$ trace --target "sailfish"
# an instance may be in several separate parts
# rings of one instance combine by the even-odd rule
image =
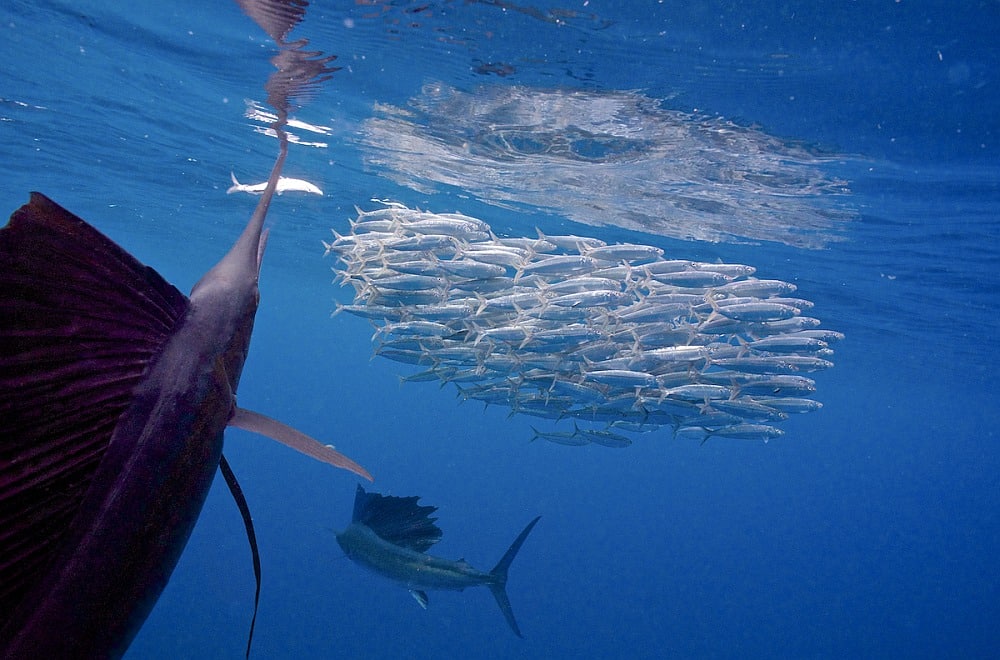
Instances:
[[[285,425],[236,405],[236,392],[248,351],[259,298],[258,281],[267,233],[262,227],[287,155],[286,123],[290,98],[331,75],[331,59],[285,44],[284,36],[301,18],[306,4],[300,0],[244,0],[240,3],[278,42],[277,71],[267,83],[268,100],[279,112],[274,128],[281,146],[261,199],[234,246],[185,296],[91,225],[36,191],[0,231],[0,658],[116,657],[123,654],[162,592],[194,526],[218,468],[235,495],[254,545],[249,513],[222,452],[225,427],[234,426],[268,435],[313,457],[370,479],[370,474],[351,459]],[[261,3],[279,6],[277,10],[257,11]]]
[[[509,566],[541,516],[533,518],[515,539],[493,569],[488,572],[476,569],[463,559],[455,561],[431,555],[425,552],[442,538],[442,532],[431,515],[437,508],[418,504],[419,497],[389,496],[366,491],[358,484],[351,522],[344,530],[336,533],[336,540],[348,558],[372,571],[406,586],[421,607],[427,609],[428,599],[426,590],[461,590],[477,586],[485,586],[490,590],[510,628],[518,637],[522,636],[506,592]]]

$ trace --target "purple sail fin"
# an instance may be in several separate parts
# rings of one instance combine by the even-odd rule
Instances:
[[[0,231],[0,505],[0,620],[4,619],[43,572],[61,536],[72,521],[119,418],[131,401],[133,390],[186,311],[188,303],[183,294],[91,226],[40,193],[31,193],[30,201],[12,214],[9,224]]]

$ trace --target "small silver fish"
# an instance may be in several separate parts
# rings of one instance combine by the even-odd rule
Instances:
[[[276,193],[280,195],[286,192],[300,192],[323,196],[323,191],[315,185],[305,180],[286,177],[279,177],[276,189]],[[242,184],[236,179],[235,174],[231,172],[232,185],[227,190],[227,194],[232,194],[238,192],[244,192],[256,195],[262,194],[267,186],[267,182],[263,182],[255,184]]]

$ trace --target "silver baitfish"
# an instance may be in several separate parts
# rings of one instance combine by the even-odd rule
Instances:
[[[470,216],[411,210],[397,203],[384,203],[386,208],[360,212],[349,233],[323,245],[337,258],[337,280],[355,285],[355,300],[336,309],[369,319],[375,325],[376,355],[425,368],[404,381],[454,383],[461,398],[509,408],[514,413],[573,424],[572,430],[536,430],[534,437],[565,445],[629,446],[631,439],[623,433],[646,433],[660,428],[676,436],[704,441],[713,438],[766,441],[783,435],[775,425],[791,415],[819,410],[822,404],[808,397],[816,390],[814,379],[804,376],[832,367],[830,344],[843,338],[840,332],[819,328],[820,320],[802,314],[813,306],[809,300],[788,297],[797,286],[780,280],[756,278],[753,266],[665,258],[659,247],[636,244],[611,244],[586,236],[497,237],[487,223]]]

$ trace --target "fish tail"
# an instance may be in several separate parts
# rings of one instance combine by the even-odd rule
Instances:
[[[529,523],[514,541],[490,573],[494,580],[487,585],[497,602],[507,622],[513,631],[518,637],[522,636],[512,610],[506,591],[506,586],[509,567],[526,538],[540,518],[540,515]]]
[[[243,188],[242,184],[236,179],[235,175],[231,170],[231,178],[233,185],[227,189],[227,194],[232,194],[232,193],[241,191]]]

